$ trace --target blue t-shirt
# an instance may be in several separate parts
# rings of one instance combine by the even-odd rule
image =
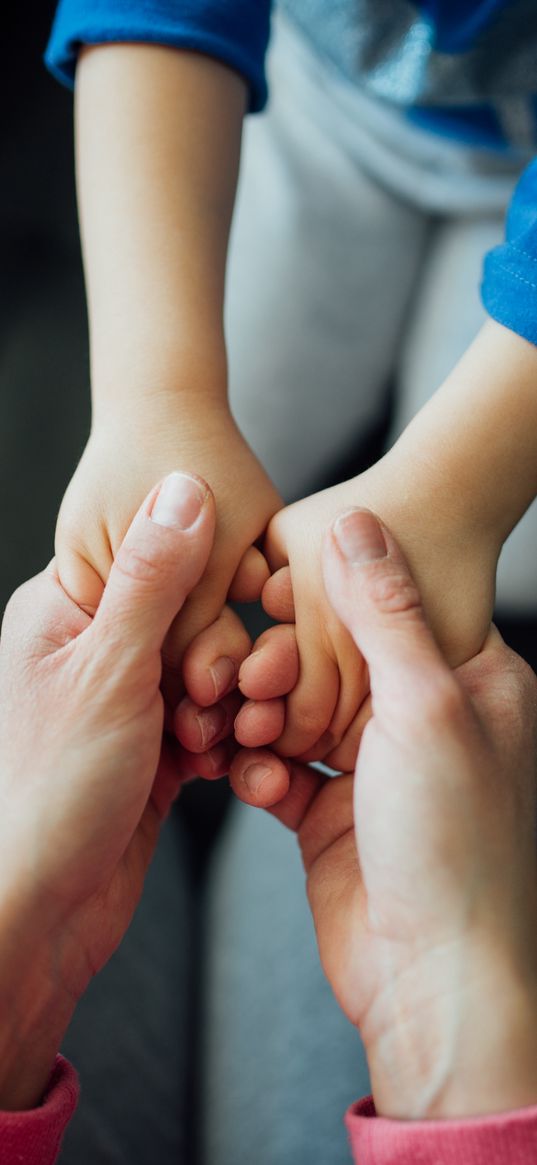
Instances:
[[[532,145],[537,152],[537,0],[340,0],[332,5],[323,0],[281,0],[281,6],[316,50],[344,74],[378,98],[404,108],[408,117],[436,133],[465,139],[480,147],[512,151]],[[264,106],[267,94],[264,64],[270,26],[271,0],[60,0],[45,59],[53,74],[72,85],[80,45],[119,42],[157,43],[203,52],[224,62],[244,76],[250,88],[250,109],[255,112]],[[507,239],[486,257],[482,290],[484,306],[494,318],[537,345],[537,160],[528,167],[515,192],[507,220]]]

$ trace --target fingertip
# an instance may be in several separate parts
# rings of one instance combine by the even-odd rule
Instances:
[[[246,804],[261,808],[268,808],[283,799],[288,792],[290,781],[290,771],[286,762],[267,749],[239,751],[234,757],[230,768],[229,777],[231,786],[236,796]]]
[[[237,749],[237,745],[233,737],[229,737],[206,752],[196,756],[198,776],[202,779],[210,781],[220,779],[229,774],[233,759]]]
[[[185,687],[192,700],[203,706],[209,706],[225,696],[237,686],[239,671],[251,648],[251,640],[238,615],[226,606],[217,619],[208,627],[199,633],[186,649],[182,666]]]
[[[180,701],[175,710],[173,720],[174,733],[180,744],[192,754],[200,754],[209,751],[224,739],[232,734],[234,721],[237,714],[241,698],[239,692],[234,692],[210,707],[200,707],[187,696]]]
[[[210,488],[205,480],[196,474],[182,471],[172,471],[148,494],[141,509],[153,523],[185,533],[192,531],[202,523],[214,522],[214,497]]]
[[[371,510],[356,507],[343,512],[336,518],[331,527],[331,534],[343,561],[350,566],[361,566],[388,557],[388,548],[382,524],[377,516]]]
[[[298,680],[300,664],[295,627],[287,623],[270,628],[259,637],[254,646],[254,650],[242,663],[239,673],[239,686],[244,695],[253,700],[262,701],[286,695],[294,688]]]
[[[234,722],[234,731],[235,737],[239,744],[247,748],[256,748],[271,744],[282,734],[285,722],[285,702],[280,699],[261,701],[246,701],[239,710]]]
[[[261,599],[264,610],[272,618],[281,623],[293,623],[295,619],[295,609],[291,573],[289,566],[283,566],[268,578],[263,587]]]
[[[244,603],[256,602],[260,599],[264,586],[270,575],[269,567],[264,556],[257,547],[251,545],[245,553],[241,561],[229,588],[228,599],[233,602]]]

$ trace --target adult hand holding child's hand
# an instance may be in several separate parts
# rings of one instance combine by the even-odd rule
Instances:
[[[394,539],[370,512],[346,511],[332,526],[323,546],[324,579],[330,603],[368,662],[372,696],[372,718],[364,729],[355,775],[328,779],[298,764],[293,766],[289,794],[272,812],[299,834],[323,968],[345,1013],[360,1030],[367,1052],[377,1113],[406,1120],[476,1116],[534,1104],[537,1097],[537,1055],[535,1035],[537,1016],[537,856],[535,836],[537,709],[537,683],[529,667],[507,648],[494,628],[481,654],[452,673],[444,662],[426,622],[417,589]]]
[[[69,598],[59,583],[55,564],[16,591],[5,614],[0,661],[0,850],[2,857],[0,996],[4,1004],[0,1054],[0,1109],[30,1108],[40,1101],[56,1052],[76,1004],[91,978],[111,955],[131,921],[161,824],[190,766],[179,748],[162,744],[163,702],[160,690],[162,644],[173,618],[201,577],[211,553],[215,528],[215,506],[212,494],[201,479],[174,472],[146,498],[119,549],[94,620]]]
[[[152,403],[151,423],[133,403],[127,421],[112,410],[102,418],[98,409],[91,437],[61,505],[56,533],[56,562],[62,586],[77,603],[93,612],[97,607],[114,558],[135,512],[154,482],[176,468],[187,470],[191,465],[209,482],[217,504],[217,523],[213,549],[205,572],[183,612],[177,613],[164,647],[166,697],[173,707],[183,693],[182,656],[192,637],[198,636],[199,661],[186,668],[184,675],[190,696],[207,706],[236,688],[238,668],[250,649],[250,639],[237,615],[226,604],[228,598],[244,601],[257,599],[269,572],[264,557],[253,544],[263,532],[270,517],[280,505],[280,499],[270,480],[240,434],[226,406],[213,404],[199,417],[199,402],[191,408],[183,398],[179,401],[165,399]],[[211,626],[210,653],[204,646],[204,631]]]

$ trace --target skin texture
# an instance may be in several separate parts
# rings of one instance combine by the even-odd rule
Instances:
[[[255,545],[282,500],[234,424],[227,403],[227,375],[223,325],[225,259],[238,169],[242,122],[248,97],[242,77],[207,56],[157,46],[116,44],[82,50],[76,73],[77,184],[89,314],[93,424],[88,444],[61,506],[56,533],[56,558],[59,577],[67,593],[91,613],[96,609],[115,555],[133,517],[154,482],[174,469],[195,470],[209,481],[217,502],[218,519],[213,552],[204,577],[168,636],[165,653],[167,699],[172,709],[184,691],[179,670],[182,654],[192,638],[219,619],[228,596],[246,601],[258,597],[269,570]],[[250,645],[237,617],[228,611],[214,632],[237,671]],[[216,695],[207,674],[191,692],[197,700]]]
[[[531,670],[506,647],[493,629],[480,655],[453,673],[448,670],[427,626],[417,589],[396,542],[369,512],[350,511],[332,527],[323,547],[324,576],[330,601],[369,665],[373,712],[364,732],[355,773],[328,780],[298,764],[292,765],[288,795],[272,812],[298,832],[322,963],[340,1005],[359,1030],[366,1045],[377,1112],[395,1119],[449,1118],[485,1114],[535,1103],[537,1096],[537,943],[537,870],[535,836],[537,708],[537,683]]]
[[[426,624],[417,590],[395,541],[370,512],[350,511],[340,517],[325,542],[323,562],[327,592],[339,617],[368,663],[374,712],[364,732],[354,786],[350,775],[329,780],[303,765],[292,764],[288,794],[272,812],[299,834],[323,966],[342,1008],[364,1037],[378,1112],[404,1118],[476,1115],[531,1103],[537,1094],[537,1002],[535,801],[536,681],[529,669],[492,632],[481,655],[454,674],[448,670]],[[134,911],[160,826],[184,778],[192,774],[192,758],[162,737],[161,646],[174,612],[198,581],[210,556],[215,525],[214,498],[202,480],[175,473],[147,497],[118,554],[94,620],[75,605],[60,586],[55,565],[17,591],[6,612],[0,655],[0,758],[2,893],[0,903],[0,993],[5,1004],[0,1037],[0,1108],[23,1109],[39,1103],[57,1049],[77,1000],[118,943]]]
[[[0,770],[2,886],[0,905],[0,996],[5,1003],[0,1038],[0,1108],[27,1108],[39,1103],[59,1044],[78,998],[117,946],[132,917],[160,828],[183,779],[194,775],[191,759],[170,736],[163,739],[164,702],[160,691],[162,643],[172,620],[202,576],[213,546],[216,518],[213,495],[201,479],[175,474],[146,498],[120,548],[93,621],[61,588],[55,563],[16,592],[5,614],[0,657]],[[173,509],[169,481],[190,491],[179,511]]]
[[[201,714],[205,749],[227,742],[226,758],[232,753],[229,705],[208,719],[200,711],[231,692],[249,647],[238,618],[224,606],[228,598],[257,598],[263,589],[265,606],[279,623],[290,620],[296,625],[295,661],[290,661],[288,642],[271,640],[269,656],[241,671],[240,689],[249,702],[235,723],[237,742],[250,748],[273,744],[278,756],[322,757],[341,769],[351,766],[366,716],[367,672],[343,628],[327,607],[318,565],[325,526],[344,505],[359,504],[373,507],[396,532],[420,584],[431,625],[450,663],[461,663],[480,647],[490,619],[496,562],[502,542],[535,493],[537,369],[536,349],[492,322],[400,443],[400,450],[362,478],[279,513],[282,500],[237,429],[229,411],[223,317],[225,265],[247,95],[243,79],[208,56],[150,45],[107,45],[82,50],[77,68],[76,111],[78,193],[89,311],[93,420],[87,448],[66,494],[57,523],[56,550],[59,577],[67,592],[90,612],[95,611],[114,556],[132,518],[152,482],[174,468],[193,467],[209,482],[217,500],[218,523],[212,557],[202,582],[171,629],[164,651],[165,694],[179,740],[189,745]],[[280,688],[267,696],[261,684],[268,657]],[[272,759],[275,780],[285,787],[286,765]],[[268,528],[266,550],[273,579],[257,544]],[[189,702],[176,709],[186,690]]]
[[[367,668],[357,648],[327,599],[321,572],[321,548],[325,529],[345,506],[362,505],[376,511],[395,533],[416,578],[431,628],[445,657],[454,667],[475,655],[486,638],[493,608],[496,565],[503,542],[537,492],[535,434],[537,430],[537,355],[534,347],[490,320],[444,384],[383,459],[359,477],[288,506],[270,521],[264,547],[273,574],[263,588],[263,605],[274,619],[288,624],[288,638],[281,637],[281,627],[267,632],[240,669],[239,687],[248,700],[247,717],[240,712],[235,724],[236,740],[250,749],[263,746],[262,763],[272,766],[271,796],[283,795],[289,781],[285,758],[320,759],[341,772],[352,767],[370,709]],[[233,770],[236,777],[260,756],[238,754]],[[190,674],[195,674],[198,664],[195,641],[189,651]],[[245,799],[258,804],[257,792],[252,798],[243,787]],[[265,751],[272,738],[274,754]]]

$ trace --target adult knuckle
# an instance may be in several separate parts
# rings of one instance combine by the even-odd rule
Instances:
[[[115,561],[115,567],[118,572],[129,580],[153,588],[167,585],[176,569],[176,564],[172,564],[169,559],[145,551],[141,548],[124,544],[118,551]]]
[[[368,581],[368,595],[370,600],[379,612],[391,616],[414,617],[422,611],[421,599],[416,585],[409,575],[404,574],[397,570],[383,571],[372,573]]]

